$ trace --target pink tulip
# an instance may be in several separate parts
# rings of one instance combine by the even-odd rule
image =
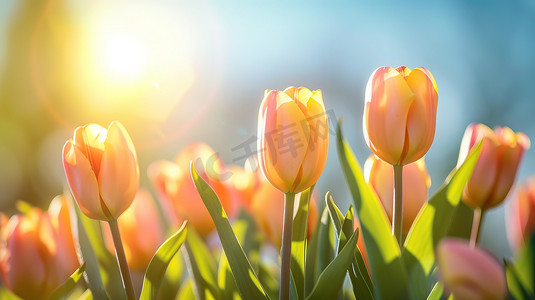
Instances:
[[[510,204],[507,208],[506,212],[507,222],[506,222],[509,241],[513,249],[517,252],[521,250],[535,232],[535,176],[533,176],[517,189],[516,192],[510,201]]]
[[[158,193],[163,205],[174,210],[174,214],[168,216],[176,225],[181,224],[183,220],[188,220],[190,225],[194,227],[197,232],[204,236],[208,235],[214,228],[214,224],[195,186],[190,174],[190,161],[194,161],[197,170],[199,174],[214,190],[218,196],[229,218],[231,218],[236,214],[237,208],[236,201],[232,196],[226,182],[228,179],[226,175],[230,175],[219,158],[219,157],[211,147],[203,143],[194,143],[189,146],[180,153],[175,162],[167,161],[158,161],[151,164],[148,170],[148,175]]]
[[[464,202],[473,208],[480,208],[484,210],[497,206],[505,199],[514,182],[518,168],[524,152],[530,147],[530,140],[524,133],[514,133],[509,127],[496,127],[494,131],[482,124],[471,124],[467,128],[461,144],[458,166],[462,164],[473,147],[482,141],[482,150],[472,175],[463,192],[463,198]]]
[[[4,281],[4,286],[23,299],[45,299],[76,270],[79,265],[71,229],[67,200],[63,197],[57,197],[51,204],[48,212],[43,212],[36,207],[25,215],[15,215],[6,223],[6,217],[2,217],[2,226],[0,230],[0,272]]]
[[[79,127],[75,130],[73,139],[67,141],[63,149],[63,165],[69,186],[76,201],[82,212],[91,218],[106,221],[116,219],[130,206],[138,189],[139,181],[139,170],[136,153],[132,142],[126,130],[118,121],[111,123],[108,130],[96,124],[91,124]]]
[[[427,172],[424,160],[423,158],[415,162],[405,165],[403,169],[403,219],[402,232],[407,234],[421,207],[427,202],[428,190],[431,184],[431,180]],[[391,165],[372,154],[365,163],[364,168],[364,175],[366,180],[374,189],[390,221],[392,220],[393,208],[393,198],[394,186],[393,169]]]
[[[487,252],[478,247],[474,248],[470,247],[467,241],[456,239],[445,239],[438,244],[436,253],[439,276],[446,290],[453,294],[455,299],[469,299],[492,300],[505,299],[507,290],[504,269],[497,259]]]

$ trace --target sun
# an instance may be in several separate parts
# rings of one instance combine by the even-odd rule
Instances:
[[[147,47],[141,38],[129,33],[117,32],[119,33],[114,33],[105,38],[103,42],[103,67],[113,74],[115,78],[127,80],[137,78],[143,73],[147,58]]]

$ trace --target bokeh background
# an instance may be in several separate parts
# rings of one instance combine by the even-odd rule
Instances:
[[[332,117],[344,117],[344,132],[362,163],[370,153],[362,135],[362,116],[364,92],[369,75],[379,66],[426,66],[433,74],[440,90],[436,138],[426,158],[432,181],[431,193],[436,190],[456,163],[459,145],[466,126],[473,121],[491,126],[506,125],[535,139],[535,2],[531,0],[493,1],[449,1],[388,3],[381,1],[366,3],[292,1],[158,1],[0,0],[0,211],[13,213],[18,199],[43,207],[56,195],[62,193],[65,183],[61,160],[61,149],[75,127],[90,122],[106,126],[113,120],[120,120],[131,133],[139,155],[143,186],[148,187],[145,168],[155,159],[171,159],[190,142],[205,141],[217,150],[227,164],[244,164],[244,149],[239,146],[255,137],[258,108],[265,89],[283,89],[291,85],[322,89],[326,107]],[[327,167],[317,186],[323,195],[329,189],[344,210],[350,204],[350,197],[339,166],[335,143],[332,137]],[[512,255],[505,236],[504,210],[502,206],[490,212],[484,222],[482,243],[498,256]],[[517,183],[535,173],[535,151],[526,152]]]

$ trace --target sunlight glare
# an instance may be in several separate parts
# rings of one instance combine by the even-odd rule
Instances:
[[[105,42],[104,46],[105,62],[106,66],[117,76],[125,78],[131,78],[139,76],[142,72],[147,58],[147,50],[143,41],[135,36],[125,33],[117,33],[109,36]]]

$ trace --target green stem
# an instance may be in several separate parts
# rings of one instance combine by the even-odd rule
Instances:
[[[402,246],[402,224],[403,224],[402,220],[403,216],[402,195],[402,175],[403,165],[393,165],[394,175],[394,209],[392,221],[392,234],[396,239],[401,249]]]
[[[127,300],[135,300],[135,294],[130,273],[123,246],[116,218],[112,220],[108,221],[113,239],[117,258],[124,286],[127,296]]]
[[[474,210],[474,214],[470,239],[470,248],[474,248],[477,243],[479,238],[480,230],[483,219],[483,213],[484,213],[481,208],[475,208]]]
[[[292,235],[294,202],[295,198],[295,194],[290,192],[285,194],[285,200],[284,198],[285,206],[284,212],[283,233],[282,243],[281,250],[281,262],[280,281],[279,300],[289,300],[290,282],[290,274],[291,252]]]

